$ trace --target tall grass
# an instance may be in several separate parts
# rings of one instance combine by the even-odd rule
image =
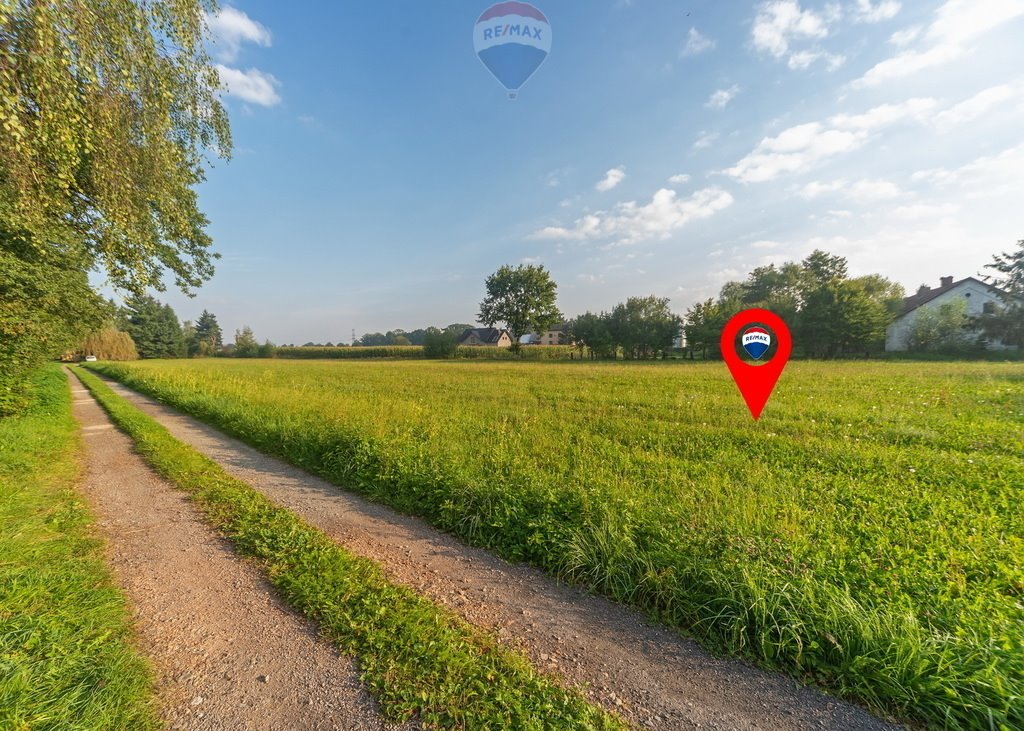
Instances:
[[[117,591],[104,564],[102,546],[92,534],[90,516],[73,489],[78,473],[77,424],[72,416],[66,379],[54,364],[35,374],[30,408],[17,416],[0,418],[0,728],[16,730],[117,729],[143,730],[157,727],[151,696],[151,679],[145,661],[132,649],[130,627],[123,596]]]
[[[102,370],[292,462],[501,553],[647,609],[669,623],[686,628],[707,644],[788,671],[894,715],[952,728],[1022,728],[1024,721],[1024,372],[1019,364],[792,363],[760,423],[753,422],[721,365],[466,363],[146,363],[102,366]]]

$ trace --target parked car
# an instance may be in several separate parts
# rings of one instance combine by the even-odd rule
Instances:
[[[98,358],[94,355],[88,355],[84,358],[86,362],[96,362]]]

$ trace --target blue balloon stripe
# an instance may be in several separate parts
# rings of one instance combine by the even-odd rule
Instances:
[[[484,64],[499,81],[510,91],[518,90],[533,74],[546,58],[548,53],[535,47],[512,42],[480,50],[479,55]]]

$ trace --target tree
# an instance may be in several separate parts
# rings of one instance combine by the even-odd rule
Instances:
[[[614,359],[617,354],[617,348],[608,326],[609,314],[605,313],[595,314],[588,311],[568,323],[568,336],[581,352],[586,348],[591,358]]]
[[[424,354],[429,358],[448,358],[454,356],[458,350],[457,339],[457,335],[449,329],[443,330],[432,327],[425,330],[424,347]]]
[[[703,359],[707,360],[709,352],[715,357],[720,357],[720,340],[721,334],[730,317],[734,314],[723,300],[709,299],[705,301],[697,303],[688,310],[684,318],[684,331],[691,355],[699,349]]]
[[[80,345],[76,354],[80,357],[92,355],[99,360],[116,361],[137,360],[139,356],[134,343],[129,334],[110,325],[101,330],[89,335]]]
[[[902,287],[877,274],[852,279],[848,277],[847,259],[816,249],[804,261],[757,267],[744,282],[730,282],[723,286],[718,300],[698,303],[687,312],[685,330],[690,348],[699,348],[705,354],[718,351],[718,336],[731,316],[743,309],[756,307],[770,310],[784,319],[793,332],[795,342],[804,354],[819,357],[832,357],[884,348],[885,328],[899,312],[904,294]]]
[[[53,2],[6,1],[0,4],[0,301],[0,380],[12,394],[27,371],[42,359],[57,354],[103,324],[109,313],[87,282],[87,272],[100,269],[115,288],[141,296],[148,286],[160,290],[167,272],[182,289],[196,288],[213,274],[207,221],[198,208],[195,188],[203,179],[209,153],[226,157],[231,149],[226,115],[218,97],[219,78],[205,51],[204,13],[211,5],[203,0],[126,0],[110,3],[76,0]]]
[[[181,357],[186,354],[186,346],[179,321],[170,305],[162,304],[152,297],[145,295],[130,298],[126,303],[122,313],[124,328],[132,339],[141,358],[172,358]]]
[[[20,409],[28,397],[28,374],[46,359],[73,349],[91,331],[109,319],[115,309],[90,287],[80,246],[68,245],[38,249],[24,240],[13,240],[0,212],[0,416]],[[0,162],[0,180],[4,176]]]
[[[260,347],[253,333],[252,329],[248,326],[244,326],[241,331],[236,330],[235,335],[233,356],[243,358],[254,358],[259,356]]]
[[[986,276],[985,279],[1005,292],[1001,297],[1001,305],[993,312],[983,314],[979,319],[979,323],[987,336],[998,340],[1007,345],[1014,345],[1024,348],[1024,240],[1020,240],[1016,251],[995,255],[992,262],[985,267],[994,270],[1003,276]]]
[[[275,358],[277,354],[277,347],[271,341],[267,340],[259,348],[257,357],[262,358]]]
[[[965,300],[959,298],[936,306],[923,306],[918,309],[907,338],[908,350],[915,352],[942,352],[946,353],[962,351],[970,347],[972,338],[969,331],[970,321],[966,313],[967,305]]]
[[[647,297],[630,297],[626,302],[616,305],[608,317],[608,328],[614,342],[623,349],[624,356],[629,359],[655,357],[672,347],[674,341],[680,333],[681,319],[670,310],[669,298]]]
[[[217,321],[216,316],[204,309],[195,324],[192,339],[188,344],[188,355],[193,356],[206,357],[215,355],[223,345],[222,331]]]
[[[517,352],[521,349],[520,338],[528,332],[544,332],[563,318],[556,305],[557,286],[546,269],[541,265],[520,265],[514,268],[506,264],[486,279],[486,298],[481,302],[478,321],[490,327],[502,322],[512,335],[512,349]]]

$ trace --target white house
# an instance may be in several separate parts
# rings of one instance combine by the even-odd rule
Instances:
[[[550,329],[541,334],[529,333],[523,336],[520,341],[522,344],[535,345],[564,345],[569,344],[567,332],[568,328],[568,324],[563,322],[555,325]]]
[[[904,299],[902,313],[887,327],[885,351],[905,351],[908,347],[908,340],[918,313],[923,309],[940,306],[945,303],[961,299],[966,301],[966,312],[969,316],[974,317],[994,312],[1000,305],[1000,289],[974,278],[970,277],[956,281],[951,276],[941,278],[939,287],[934,289],[924,285],[913,295]],[[990,342],[989,347],[995,349],[1003,349],[1007,347],[997,342]]]

